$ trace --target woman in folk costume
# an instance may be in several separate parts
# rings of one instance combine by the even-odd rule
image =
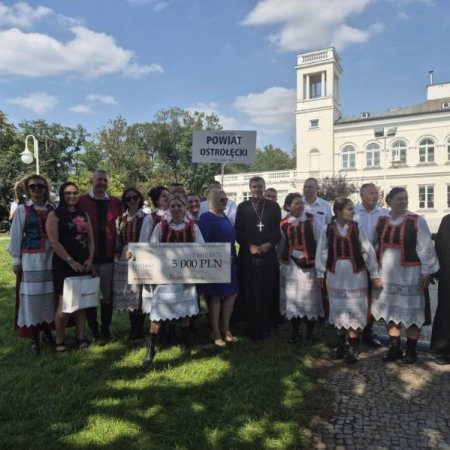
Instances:
[[[170,213],[168,205],[168,201],[169,193],[168,189],[164,186],[158,186],[151,189],[148,194],[153,202],[154,209],[151,215],[153,226],[155,226],[162,220],[166,220],[170,217]]]
[[[376,245],[383,287],[382,291],[375,291],[372,307],[372,314],[376,320],[382,319],[387,323],[390,340],[390,349],[382,361],[389,362],[401,359],[404,364],[413,364],[417,359],[416,345],[420,333],[420,329],[425,322],[425,303],[424,290],[428,288],[430,275],[438,271],[439,263],[432,243],[431,236],[427,223],[421,216],[408,211],[408,194],[404,188],[396,187],[391,190],[385,199],[391,208],[389,216],[379,218],[376,225]],[[404,357],[400,345],[400,324],[407,328],[407,349]]]
[[[12,224],[10,238],[9,249],[13,262],[13,269],[16,275],[19,288],[16,300],[16,327],[20,336],[31,339],[31,350],[35,355],[40,352],[39,333],[44,330],[44,338],[46,342],[53,342],[51,331],[54,327],[56,304],[52,273],[52,250],[48,241],[45,229],[45,223],[52,206],[48,203],[49,189],[49,182],[40,175],[34,174],[26,177],[16,185],[16,189],[22,188],[26,198],[25,203],[17,207]]]
[[[150,334],[144,364],[151,365],[155,354],[155,345],[161,322],[167,320],[181,319],[181,348],[184,353],[189,354],[191,345],[189,340],[190,324],[190,318],[197,315],[199,311],[197,299],[197,293],[195,284],[160,284],[154,290],[150,314]],[[185,197],[176,194],[169,197],[170,220],[163,220],[154,227],[150,243],[178,243],[189,242],[204,243],[202,235],[197,225],[185,216],[186,206]]]
[[[305,345],[312,345],[315,322],[318,318],[324,316],[321,291],[316,281],[315,259],[317,243],[321,229],[311,214],[305,213],[303,199],[300,193],[289,193],[285,200],[285,209],[289,212],[287,217],[281,222],[282,237],[278,247],[279,256],[281,264],[280,269],[280,313],[292,322],[292,334],[290,342],[298,343],[301,338],[299,329],[302,318],[306,321],[306,330]]]
[[[136,340],[144,337],[144,322],[145,316],[142,310],[142,299],[143,293],[151,291],[151,286],[144,287],[141,285],[128,284],[128,260],[127,255],[129,243],[142,242],[149,242],[153,227],[153,223],[150,215],[145,214],[143,210],[143,196],[136,188],[129,188],[124,191],[121,200],[124,214],[117,219],[116,227],[117,233],[117,256],[114,267],[113,288],[113,307],[115,311],[128,311],[130,320],[130,327],[129,340]]]
[[[374,288],[381,288],[381,281],[378,274],[378,266],[374,249],[372,245],[364,233],[353,220],[354,206],[351,200],[346,198],[339,198],[334,201],[333,210],[336,217],[322,230],[317,248],[316,259],[316,266],[319,285],[323,287],[326,272],[326,281],[329,298],[329,322],[337,328],[338,340],[338,346],[332,355],[332,359],[344,359],[348,363],[356,363],[358,356],[357,345],[359,341],[359,330],[363,329],[367,322],[368,308],[368,278],[367,271],[368,269]],[[346,333],[348,338],[348,346],[346,342]]]

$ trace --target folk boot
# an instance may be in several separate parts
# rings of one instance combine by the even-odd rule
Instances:
[[[405,355],[402,359],[402,363],[405,364],[412,364],[416,362],[417,360],[417,352],[416,348],[417,344],[417,340],[415,339],[407,338],[407,346]]]
[[[147,367],[151,367],[153,362],[154,357],[156,353],[155,347],[156,343],[157,335],[156,333],[150,333],[147,343],[147,352],[143,361],[143,365]]]
[[[403,356],[403,352],[400,347],[400,342],[401,344],[400,337],[396,337],[390,336],[390,346],[388,352],[382,359],[382,361],[386,363],[395,361],[402,358]]]
[[[186,355],[190,355],[191,351],[190,332],[190,328],[188,327],[182,327],[181,330],[181,337],[180,346],[182,353]]]
[[[347,345],[345,333],[341,335],[338,335],[338,341],[337,346],[331,355],[331,359],[335,360],[339,360],[344,359],[344,358],[346,354],[346,349]]]

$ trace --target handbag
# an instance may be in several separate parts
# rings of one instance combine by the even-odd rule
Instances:
[[[62,313],[72,313],[79,310],[98,306],[100,295],[100,278],[87,275],[88,276],[65,277],[63,289],[63,298]]]

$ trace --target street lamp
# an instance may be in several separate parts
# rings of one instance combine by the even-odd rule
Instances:
[[[386,192],[386,187],[387,179],[386,170],[388,166],[388,151],[386,143],[387,139],[395,137],[397,132],[397,127],[386,128],[378,128],[374,129],[374,135],[375,139],[384,139],[384,145],[383,150],[385,157],[385,163],[383,166],[383,188],[385,194]],[[396,168],[400,167],[400,159],[398,151],[393,151],[391,161],[391,167]]]
[[[34,158],[36,161],[36,174],[40,175],[39,170],[39,150],[38,141],[35,136],[31,135],[26,136],[25,141],[25,148],[24,150],[21,154],[21,160],[26,164],[31,164],[33,161]],[[27,144],[28,138],[32,138],[33,142],[33,148],[34,150],[32,154],[28,149],[28,145]]]

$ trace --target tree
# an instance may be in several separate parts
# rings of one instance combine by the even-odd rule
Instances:
[[[78,154],[81,150],[85,142],[87,135],[86,131],[80,124],[75,128],[65,127],[56,123],[49,124],[44,120],[37,120],[33,121],[22,121],[19,125],[19,134],[23,143],[26,136],[30,134],[34,135],[39,143],[40,172],[48,176],[53,183],[57,186],[66,181],[69,175],[74,172],[78,158]],[[31,145],[31,139],[28,139],[28,145]]]
[[[347,182],[346,176],[338,175],[336,176],[334,175],[330,177],[325,177],[320,185],[319,195],[326,200],[330,201],[334,201],[337,197],[349,197],[354,193],[358,192],[358,188],[355,184]]]
[[[192,136],[194,131],[199,130],[220,130],[221,128],[217,115],[194,111],[193,113],[177,108],[172,108],[159,111],[155,116],[158,155],[164,163],[169,167],[172,172],[174,181],[186,183],[188,190],[204,194],[209,183],[214,176],[220,172],[220,164],[196,164],[192,163]]]
[[[240,173],[257,172],[279,170],[290,170],[295,169],[295,154],[293,149],[293,155],[290,155],[281,149],[271,145],[267,145],[262,148],[256,148],[256,160],[254,164],[250,165],[232,164],[226,165],[226,173]]]
[[[23,144],[21,144],[15,127],[7,121],[7,117],[4,113],[0,111],[0,147],[2,154],[0,160],[0,203],[6,206],[13,196],[13,187],[16,180],[25,173],[25,168],[20,159],[20,154],[23,149]]]

